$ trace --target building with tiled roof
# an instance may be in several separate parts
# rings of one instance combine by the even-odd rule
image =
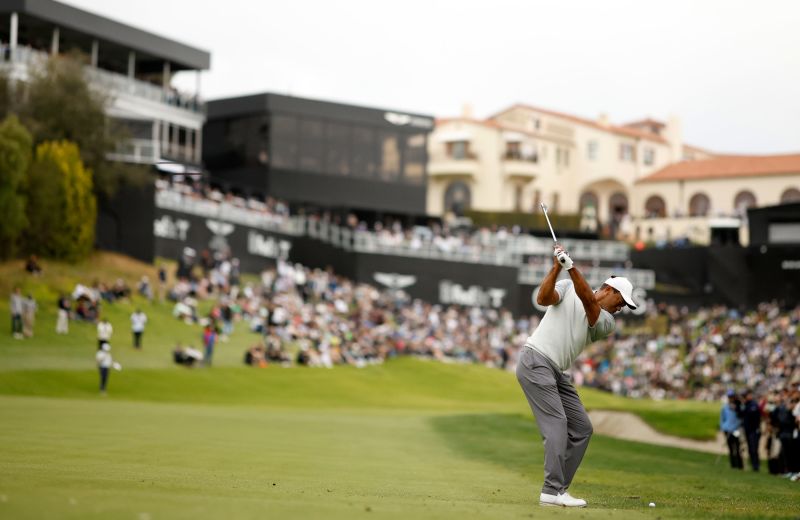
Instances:
[[[572,214],[585,213],[586,206],[593,206],[600,232],[622,239],[659,241],[687,237],[694,242],[707,243],[711,240],[711,228],[717,224],[742,228],[740,241],[747,242],[743,214],[747,207],[777,204],[800,199],[800,155],[741,156],[716,154],[706,149],[683,143],[680,122],[673,118],[666,123],[649,117],[620,125],[611,124],[606,116],[591,119],[524,104],[516,104],[486,119],[475,119],[467,112],[463,117],[438,119],[429,140],[427,213],[438,215],[470,209],[505,212],[536,212],[541,201],[548,204],[553,212]]]
[[[682,158],[683,153],[679,121],[675,120],[665,123],[649,120],[626,125],[613,125],[603,116],[595,120],[523,104],[516,104],[484,120],[476,120],[466,113],[464,117],[439,119],[429,141],[428,213],[438,215],[470,209],[489,211],[537,211],[541,202],[547,203],[554,212],[577,214],[587,205],[594,205],[600,223],[617,223],[629,210],[631,191],[636,181]]]
[[[720,155],[705,159],[674,163],[638,180],[633,191],[632,206],[634,235],[645,240],[668,240],[684,236],[695,242],[706,243],[710,238],[710,228],[718,221],[741,228],[740,241],[746,242],[744,219],[748,208],[800,202],[800,154],[779,155]]]

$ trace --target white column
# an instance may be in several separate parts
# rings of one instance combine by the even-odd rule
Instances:
[[[12,52],[16,49],[18,41],[18,15],[16,12],[12,12],[10,18],[10,39],[9,44]]]
[[[162,85],[164,90],[168,89],[170,82],[171,70],[169,62],[164,62],[163,67],[163,74]]]
[[[202,71],[197,69],[196,74],[196,83],[195,94],[198,98],[200,97],[201,87],[201,77]]]
[[[152,141],[154,144],[153,158],[152,156],[153,161],[159,160],[161,156],[161,122],[155,119],[153,122]]]
[[[53,30],[51,42],[51,54],[56,56],[59,52],[60,31],[58,27],[55,27]]]
[[[169,149],[170,145],[169,140],[169,125],[166,121],[162,121],[161,126],[162,124],[161,131],[161,152],[162,156],[169,153]]]
[[[96,39],[92,41],[91,54],[91,67],[97,68],[98,64],[99,54],[99,43]]]
[[[201,164],[202,158],[202,126],[195,131],[195,161],[197,164]]]
[[[171,142],[172,150],[172,156],[178,156],[179,144],[179,134],[180,130],[179,126],[175,125],[170,125],[174,127],[173,128],[172,143]]]
[[[134,51],[130,51],[128,58],[128,77],[133,79],[135,75],[135,71],[136,55]]]
[[[195,154],[196,148],[196,140],[197,130],[193,129],[187,129],[187,140],[186,155],[185,160],[190,161],[194,161]]]

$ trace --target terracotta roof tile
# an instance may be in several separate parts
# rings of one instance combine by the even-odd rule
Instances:
[[[800,154],[788,154],[786,155],[773,155],[751,156],[728,155],[718,156],[713,158],[675,163],[665,167],[638,181],[640,183],[682,180],[721,179],[740,177],[786,175],[794,174],[800,176]]]
[[[488,118],[493,119],[507,112],[516,108],[522,108],[557,117],[616,134],[634,138],[644,139],[665,144],[668,142],[665,139],[652,133],[626,127],[613,125],[603,125],[594,120],[554,111],[540,108],[525,104],[516,104]]]

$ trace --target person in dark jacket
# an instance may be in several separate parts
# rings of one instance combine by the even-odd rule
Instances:
[[[748,390],[745,394],[745,400],[741,410],[742,424],[744,429],[752,470],[758,472],[760,466],[759,445],[761,434],[761,425],[762,411],[751,390]]]

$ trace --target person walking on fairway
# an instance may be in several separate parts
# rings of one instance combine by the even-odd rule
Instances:
[[[138,307],[131,316],[131,324],[133,336],[133,346],[137,349],[141,349],[141,340],[144,329],[147,322],[147,317],[145,313],[141,311]]]
[[[109,342],[113,333],[113,328],[111,323],[104,317],[100,319],[97,325],[98,348],[102,348],[103,344]]]
[[[203,337],[202,337],[205,349],[204,362],[205,367],[211,366],[214,347],[218,334],[216,323],[212,319],[205,327],[203,333]]]
[[[587,501],[570,496],[568,490],[587,448],[592,432],[592,425],[566,370],[570,368],[578,354],[589,344],[607,337],[613,333],[615,326],[613,315],[625,306],[636,309],[632,295],[633,287],[630,281],[622,277],[611,277],[594,293],[563,247],[557,244],[554,247],[554,266],[543,279],[537,298],[537,304],[549,306],[537,329],[526,341],[518,362],[516,375],[533,413],[544,441],[544,482],[540,496],[540,506],[585,507]],[[570,279],[556,281],[562,269],[567,269]]]
[[[110,351],[110,344],[106,342],[101,345],[96,354],[96,362],[98,367],[100,379],[100,390],[101,394],[106,395],[106,390],[108,381],[108,377],[110,369],[113,368],[118,371],[120,371],[122,367],[119,363],[113,361]]]

